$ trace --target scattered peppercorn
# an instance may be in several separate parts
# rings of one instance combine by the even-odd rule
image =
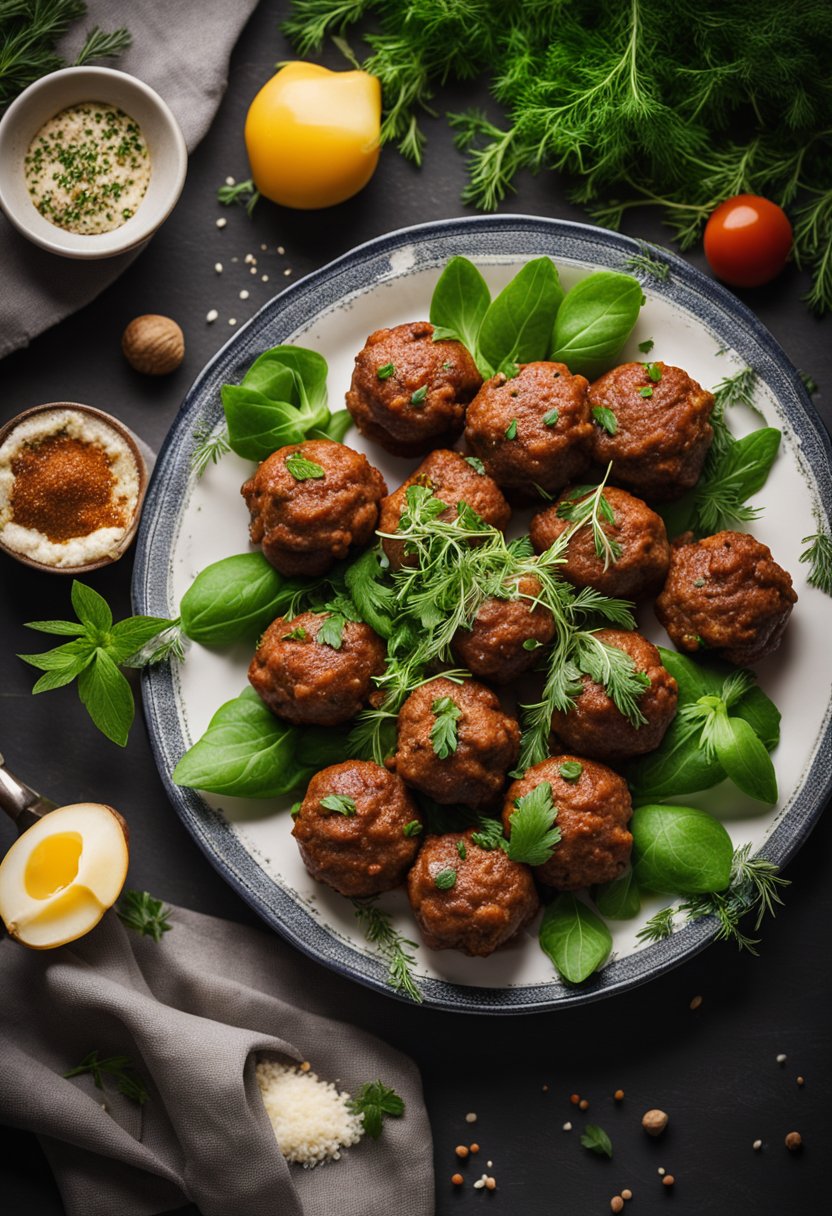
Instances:
[[[491,1191],[496,1190],[496,1180],[490,1176],[485,1179],[485,1188]]]
[[[624,1091],[621,1089],[617,1089],[614,1094],[614,1100],[618,1102],[622,1101],[624,1098]]]
[[[456,1186],[460,1186],[463,1184],[464,1180],[462,1175],[456,1172],[451,1178],[451,1183]]]
[[[570,1102],[575,1105],[579,1104],[581,1100],[579,1094],[573,1093],[570,1097]]]
[[[802,1147],[802,1138],[799,1132],[793,1131],[787,1134],[785,1138],[785,1145],[789,1151],[796,1151]]]
[[[805,1080],[803,1076],[799,1075],[796,1079],[796,1083],[800,1088],[805,1084]]]
[[[586,1099],[581,1099],[578,1104],[581,1111],[585,1111],[589,1109],[589,1101]]]
[[[619,1213],[623,1211],[624,1205],[624,1200],[619,1194],[610,1200],[610,1208],[613,1213]]]
[[[669,1116],[665,1112],[658,1109],[651,1109],[646,1112],[642,1119],[642,1125],[647,1134],[654,1137],[660,1136],[666,1128],[669,1120]]]
[[[669,1188],[674,1186],[675,1182],[674,1176],[670,1174],[666,1174],[663,1178],[663,1185]]]
[[[701,995],[697,995],[692,998],[689,1006],[691,1010],[696,1010],[702,1005],[703,1001],[703,997]]]
[[[469,1149],[464,1145],[459,1145],[455,1148],[455,1152],[458,1158],[464,1159],[468,1157],[469,1153]]]
[[[469,1147],[469,1151],[473,1154],[475,1154],[479,1152],[480,1147],[478,1143],[472,1143]]]

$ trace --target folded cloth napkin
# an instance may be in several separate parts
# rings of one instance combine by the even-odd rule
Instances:
[[[434,1212],[432,1142],[418,1071],[411,1061],[366,1032],[319,1015],[314,968],[275,936],[174,907],[169,930],[158,943],[125,927],[111,911],[91,934],[69,946],[45,952],[33,952],[7,938],[0,942],[0,1121],[37,1133],[53,1169],[68,1216],[148,1216],[194,1202],[205,1216],[385,1216],[430,1216]],[[285,1061],[308,1060],[317,1075],[355,1094],[364,1082],[380,1079],[405,1099],[404,1117],[387,1120],[377,1142],[365,1137],[337,1160],[309,1169],[284,1161],[255,1082],[255,1053],[274,1053]],[[151,1095],[142,1106],[117,1092],[111,1080],[98,1090],[89,1074],[66,1080],[63,1075],[93,1050],[102,1058],[126,1055],[141,1074]]]
[[[190,152],[208,131],[225,89],[230,52],[258,0],[89,0],[87,21],[75,24],[65,37],[60,50],[70,62],[82,45],[85,30],[97,24],[106,30],[127,26],[132,36],[131,49],[108,65],[136,76],[155,88],[170,106],[182,130]],[[141,250],[98,261],[75,261],[44,252],[20,235],[0,212],[0,357],[28,344],[31,339],[91,301],[126,269]]]

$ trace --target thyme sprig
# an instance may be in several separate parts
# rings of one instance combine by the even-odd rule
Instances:
[[[409,997],[416,1003],[421,1003],[424,999],[413,974],[415,959],[413,952],[417,944],[398,933],[393,925],[391,915],[378,906],[376,897],[352,900],[356,917],[361,925],[367,941],[376,947],[377,951],[388,968],[388,983],[395,990]]]

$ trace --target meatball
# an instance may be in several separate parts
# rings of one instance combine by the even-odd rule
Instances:
[[[460,803],[472,807],[481,807],[493,803],[502,791],[507,771],[516,763],[519,754],[520,730],[516,720],[503,712],[497,696],[483,685],[467,680],[458,685],[445,677],[439,677],[419,687],[407,698],[399,714],[397,752],[386,762],[408,784],[442,804]]]
[[[361,454],[337,442],[321,438],[283,447],[263,461],[254,475],[241,488],[251,515],[250,539],[260,545],[267,560],[283,575],[320,576],[355,549],[370,543],[378,520],[378,504],[388,491],[382,475]],[[311,462],[318,469],[304,468],[301,461]]]
[[[372,689],[372,678],[384,669],[386,645],[367,624],[345,620],[340,629],[339,647],[318,640],[319,633],[329,615],[306,612],[291,619],[277,618],[262,636],[248,670],[249,681],[262,700],[277,717],[294,724],[332,726],[347,722],[361,710]]]
[[[581,526],[569,541],[564,554],[566,561],[558,570],[561,575],[578,588],[591,587],[607,596],[636,600],[657,593],[663,584],[670,562],[670,548],[663,519],[641,500],[620,489],[609,486],[604,489],[603,497],[614,518],[612,522],[601,517],[602,527],[612,545],[618,546],[618,557],[611,553],[605,569],[605,558],[597,554],[591,526]],[[557,502],[534,516],[530,526],[530,538],[537,554],[545,552],[572,524],[559,513],[588,496],[572,490],[563,494]]]
[[[625,780],[605,765],[569,754],[561,754],[550,758],[528,769],[524,776],[509,787],[503,812],[503,822],[507,835],[511,835],[511,817],[515,813],[517,800],[529,794],[543,782],[549,782],[560,838],[549,860],[534,869],[535,876],[543,883],[562,891],[572,891],[613,880],[626,869],[631,854],[632,838],[627,826],[632,814],[631,798]],[[564,777],[561,772],[566,764],[579,773],[577,777]]]
[[[428,321],[413,322],[373,332],[357,356],[346,403],[359,431],[394,455],[415,457],[437,446],[448,446],[456,440],[463,429],[466,407],[483,382],[473,358],[460,342],[449,340],[432,341],[433,327]]]
[[[586,396],[588,383],[583,377],[571,374],[564,363],[536,362],[521,366],[517,375],[510,379],[500,372],[485,383],[469,407],[466,420],[465,441],[472,452],[482,460],[487,472],[510,497],[520,501],[532,501],[540,497],[540,491],[549,494],[557,492],[586,468],[590,461],[593,431]]]
[[[490,477],[477,471],[460,453],[444,448],[430,453],[409,478],[396,490],[381,501],[378,531],[390,534],[397,531],[401,515],[406,505],[406,490],[414,484],[429,487],[438,499],[448,504],[448,511],[442,514],[441,519],[456,519],[458,503],[464,502],[495,528],[505,530],[511,515],[511,510],[498,486]],[[382,546],[394,570],[406,563],[403,542],[387,538],[382,540]]]
[[[768,547],[748,534],[724,531],[694,543],[690,537],[681,537],[673,547],[669,572],[664,588],[656,601],[656,614],[677,647],[688,652],[708,650],[736,665],[753,664],[774,652],[779,646],[797,597],[789,574],[774,561]]]
[[[486,957],[514,936],[533,918],[539,906],[530,867],[510,860],[501,848],[485,851],[474,842],[470,830],[464,833],[453,833],[427,837],[408,876],[407,884],[410,903],[426,945],[433,950],[458,949],[470,956]]]
[[[414,801],[401,780],[381,766],[368,761],[352,760],[326,768],[313,777],[295,818],[292,834],[297,841],[303,862],[311,875],[347,897],[366,897],[392,889],[402,883],[418,852],[422,820]]]
[[[633,362],[618,366],[595,381],[589,388],[588,401],[594,417],[593,458],[604,466],[613,461],[612,480],[650,501],[666,501],[678,497],[696,485],[713,438],[710,417],[715,398],[681,369],[662,363],[645,364]],[[614,415],[613,434],[601,422],[608,416],[597,414],[602,409]]]
[[[581,755],[608,761],[621,761],[650,752],[659,746],[676,712],[678,696],[677,682],[662,665],[658,649],[639,633],[608,629],[596,631],[595,637],[630,656],[637,671],[645,673],[649,682],[638,699],[638,708],[644,720],[639,726],[634,726],[618,709],[603,686],[584,675],[574,708],[567,712],[556,711],[551,726],[566,746]]]
[[[554,619],[549,609],[533,600],[541,591],[539,580],[533,576],[521,576],[507,590],[512,598],[490,597],[483,602],[470,628],[457,630],[452,643],[455,657],[476,676],[500,684],[506,684],[536,665],[540,657],[537,651],[551,642],[555,633]]]

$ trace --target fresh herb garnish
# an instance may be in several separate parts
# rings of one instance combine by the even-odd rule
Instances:
[[[434,752],[440,760],[446,759],[456,752],[458,743],[458,730],[457,723],[461,716],[461,710],[454,700],[449,697],[435,699],[430,709],[436,718],[431,729],[431,740]]]
[[[427,386],[423,385],[413,392],[410,399],[411,404],[415,406],[420,406],[425,402],[428,390]]]
[[[523,641],[522,648],[527,651],[533,651],[542,647],[544,645],[539,640],[532,638],[528,638]]]
[[[400,1118],[404,1114],[405,1104],[402,1098],[392,1089],[385,1086],[378,1080],[362,1086],[357,1095],[350,1100],[348,1109],[362,1117],[365,1133],[375,1140],[381,1135],[384,1117]]]
[[[577,781],[580,777],[583,771],[583,764],[577,761],[566,761],[560,765],[558,771],[560,776],[565,780],[572,782]]]
[[[513,440],[517,437],[518,423],[517,418],[513,418],[505,430],[505,437],[509,440]]]
[[[434,874],[432,878],[437,889],[445,891],[453,888],[457,880],[457,870],[452,867],[446,867]]]
[[[639,390],[639,396],[643,398],[651,398],[653,395],[653,390],[652,386],[648,385],[643,387]]]
[[[199,479],[210,464],[217,464],[224,455],[231,450],[227,428],[223,425],[219,430],[206,424],[195,429],[193,433],[193,437],[196,445],[191,455],[190,467]]]
[[[616,522],[615,512],[604,493],[604,484],[597,487],[580,486],[575,488],[558,508],[558,516],[574,523],[582,522],[591,529],[595,552],[598,559],[603,562],[605,571],[621,557],[622,549],[618,541],[610,536],[605,526],[615,526]]]
[[[611,366],[634,328],[644,299],[640,283],[632,276],[610,271],[596,271],[580,280],[567,294],[557,312],[550,357],[553,361],[567,364],[572,372],[594,378]]]
[[[325,470],[321,465],[302,456],[300,452],[295,451],[285,459],[285,466],[295,480],[302,481],[313,479],[321,479],[325,477]]]
[[[637,932],[636,937],[638,941],[647,942],[658,942],[671,936],[674,930],[674,922],[675,908],[667,907],[662,909],[647,920],[642,928]]]
[[[580,1142],[583,1147],[598,1155],[611,1158],[613,1153],[611,1140],[606,1132],[598,1125],[588,1124],[581,1136]]]
[[[614,436],[618,430],[618,425],[615,413],[610,409],[606,407],[595,407],[591,410],[594,421],[605,430],[609,435]]]
[[[421,1003],[423,998],[413,975],[415,960],[413,953],[417,944],[398,933],[394,927],[390,915],[376,904],[377,896],[367,899],[352,899],[355,914],[364,931],[367,941],[375,947],[388,968],[387,982],[396,991],[408,996],[416,1003]]]
[[[548,427],[553,427],[557,424],[559,417],[559,410],[556,408],[552,408],[543,415],[543,423]]]
[[[674,892],[685,895],[724,890],[730,881],[732,850],[731,838],[721,822],[708,812],[695,807],[652,805],[637,806],[629,826],[633,836],[633,868],[639,889]]]
[[[606,925],[590,908],[571,893],[561,893],[545,910],[539,933],[540,946],[549,957],[560,975],[570,984],[582,983],[607,960],[612,948],[612,937]]]
[[[357,811],[356,802],[351,798],[345,795],[331,794],[321,798],[319,804],[321,809],[341,814],[346,817],[351,817],[355,815]]]
[[[395,375],[396,370],[394,363],[389,362],[377,368],[377,378],[382,381],[383,381]]]
[[[625,266],[636,273],[640,272],[645,275],[663,283],[668,281],[670,274],[670,265],[659,256],[657,250],[645,243],[640,243],[640,253],[628,256],[625,260]]]
[[[140,1105],[144,1104],[150,1096],[143,1079],[127,1056],[120,1055],[101,1059],[97,1051],[92,1051],[78,1065],[63,1074],[66,1079],[87,1074],[92,1076],[96,1088],[104,1090],[104,1077],[111,1077],[115,1082],[118,1092]]]
[[[309,637],[307,630],[302,626],[296,626],[288,632],[281,636],[281,640],[304,641]]]
[[[645,365],[645,369],[651,382],[656,383],[660,382],[662,378],[662,370],[658,363],[650,362]]]
[[[639,351],[646,354],[650,353],[653,349],[655,344],[653,339],[647,339],[638,344]]]
[[[808,546],[801,554],[799,558],[800,563],[810,563],[810,569],[807,579],[810,585],[817,587],[828,595],[832,595],[832,537],[826,532],[819,532],[802,538],[801,543]]]
[[[169,931],[172,927],[168,919],[171,913],[161,900],[155,898],[145,891],[127,890],[123,894],[116,908],[119,919],[128,927],[143,935],[149,936],[156,942],[161,941],[163,933]]]
[[[290,815],[294,820],[300,815],[302,807],[302,800],[296,800],[290,808]]]
[[[465,860],[467,857],[467,852],[466,847],[464,841],[460,839],[456,843],[456,848],[460,859]]]
[[[224,206],[236,204],[244,205],[247,213],[250,217],[261,196],[254,184],[253,180],[249,179],[242,182],[230,184],[225,183],[217,189],[217,201]]]
[[[478,474],[485,475],[486,470],[482,461],[477,457],[466,457],[465,460]]]
[[[508,850],[508,843],[505,838],[501,821],[486,817],[480,817],[478,828],[470,834],[472,842],[485,851],[491,851],[498,847]]]
[[[340,650],[343,643],[343,632],[346,622],[346,618],[343,614],[335,612],[327,615],[321,624],[315,636],[315,641],[320,644],[328,646],[335,650]]]
[[[404,836],[410,838],[420,835],[424,830],[422,822],[415,818],[404,825],[402,831]]]
[[[550,782],[542,782],[529,793],[516,799],[515,806],[509,821],[510,831],[507,853],[511,860],[535,866],[541,865],[548,861],[560,839],[560,830],[556,825],[557,809],[553,802]]]

